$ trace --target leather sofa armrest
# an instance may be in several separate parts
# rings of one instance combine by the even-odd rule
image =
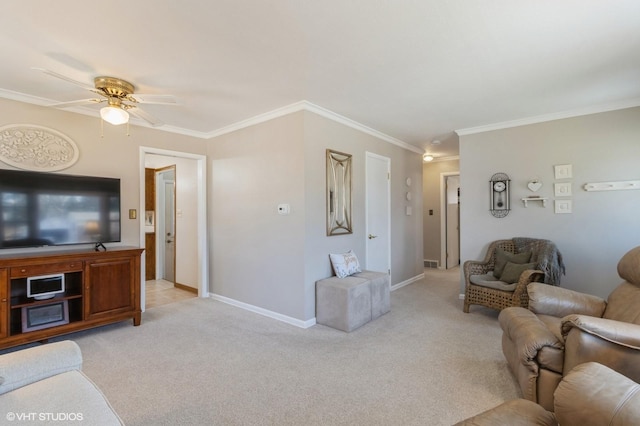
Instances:
[[[61,373],[73,370],[79,370],[82,365],[82,357],[80,349],[74,341],[63,341],[43,345],[5,354],[0,356],[0,395],[13,390]]]
[[[519,358],[523,365],[526,365],[533,373],[537,372],[538,366],[536,359],[538,352],[547,347],[561,350],[564,345],[538,317],[532,312],[525,308],[519,307],[509,307],[501,311],[498,317],[499,322],[504,333],[514,344],[517,349]]]
[[[577,314],[588,315],[598,317],[602,316],[606,307],[606,301],[599,297],[563,288],[540,283],[531,283],[527,288],[529,299],[529,309],[534,313],[553,316],[560,318],[564,317],[570,314]]]
[[[607,319],[583,315],[570,315],[562,319],[562,334],[566,337],[573,328],[577,328],[584,332],[616,344],[624,346],[633,349],[640,350],[640,325]]]
[[[636,424],[640,418],[640,385],[619,373],[603,365],[593,362],[589,362],[577,366],[564,377],[554,393],[554,411],[559,424],[573,424],[586,426],[595,425],[625,425]]]

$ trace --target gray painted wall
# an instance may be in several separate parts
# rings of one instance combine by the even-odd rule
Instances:
[[[463,262],[469,259],[482,259],[489,241],[517,236],[546,238],[554,241],[564,255],[567,271],[561,286],[605,297],[622,280],[617,276],[616,266],[621,256],[633,247],[640,245],[640,190],[587,192],[582,189],[585,183],[640,179],[640,107],[475,134],[460,137],[461,207],[461,257]],[[512,210],[506,218],[496,219],[488,213],[489,203],[488,182],[492,174],[505,171],[511,178],[511,200]],[[554,182],[572,182],[573,214],[554,214]],[[549,205],[544,209],[538,202],[525,209],[520,198],[533,194],[525,185],[534,178],[539,178],[544,185],[537,194],[550,198]],[[554,178],[554,165],[572,164],[573,178],[559,181]],[[461,282],[461,294],[465,290]]]
[[[364,153],[368,151],[391,158],[391,264],[393,285],[410,280],[422,275],[422,172],[421,155],[310,112],[299,112],[221,136],[210,141],[131,125],[130,136],[126,136],[126,127],[105,125],[102,139],[99,119],[60,110],[0,99],[1,125],[13,123],[30,123],[52,128],[66,134],[77,143],[81,150],[80,160],[64,173],[118,177],[122,179],[122,212],[139,208],[141,191],[139,146],[208,155],[208,202],[210,292],[297,319],[307,321],[315,317],[315,280],[332,275],[327,254],[353,248],[364,262]],[[340,237],[325,237],[325,151],[328,147],[354,155],[354,234]],[[123,245],[139,246],[140,221],[124,219],[122,223]],[[291,215],[279,216],[276,209],[279,203],[291,204]],[[405,193],[412,190],[413,201],[406,201]],[[413,215],[406,216],[405,207],[412,205]],[[412,187],[406,187],[406,177],[412,177]],[[0,167],[12,168],[1,163]]]
[[[392,285],[411,279],[423,273],[422,258],[422,160],[420,155],[313,113],[304,112],[305,132],[305,202],[307,209],[305,248],[305,285],[306,289],[305,318],[315,318],[315,281],[333,275],[328,257],[328,253],[340,253],[352,248],[365,268],[366,225],[365,174],[366,152],[371,152],[391,159],[391,271]],[[351,154],[353,158],[353,234],[326,237],[326,212],[325,189],[326,185],[325,158],[326,148]],[[406,206],[412,206],[412,216],[406,216]],[[406,192],[412,192],[412,201],[406,201]],[[406,178],[411,178],[411,186],[406,185]]]
[[[364,179],[365,152],[369,151],[391,158],[391,253],[392,280],[395,284],[422,274],[422,247],[421,156],[344,125],[310,112],[302,111],[217,137],[208,147],[211,178],[209,197],[211,256],[211,291],[216,294],[304,321],[315,318],[315,281],[332,275],[328,255],[353,249],[363,264],[365,260],[365,218]],[[353,154],[353,235],[326,237],[325,200],[326,187],[325,156],[326,148]],[[405,182],[407,177],[412,177],[414,196],[413,216],[405,215],[407,188]],[[279,203],[290,203],[291,215],[279,216],[276,209]]]

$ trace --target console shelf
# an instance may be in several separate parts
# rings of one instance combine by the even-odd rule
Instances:
[[[143,249],[128,247],[120,247],[98,252],[89,249],[68,251],[52,251],[37,253],[0,255],[0,349],[37,341],[42,341],[52,337],[124,320],[132,319],[135,326],[141,324],[140,291],[140,257]],[[27,296],[27,278],[53,274],[64,275],[65,290],[47,299],[40,300]]]

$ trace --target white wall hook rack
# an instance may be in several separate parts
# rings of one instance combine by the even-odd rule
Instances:
[[[589,183],[585,184],[584,187],[585,191],[598,191],[621,190],[627,190],[640,189],[640,180],[633,181],[621,181],[611,182]]]

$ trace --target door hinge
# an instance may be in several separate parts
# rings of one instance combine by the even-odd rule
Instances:
[[[387,179],[390,180],[390,174],[388,171],[387,175]]]

